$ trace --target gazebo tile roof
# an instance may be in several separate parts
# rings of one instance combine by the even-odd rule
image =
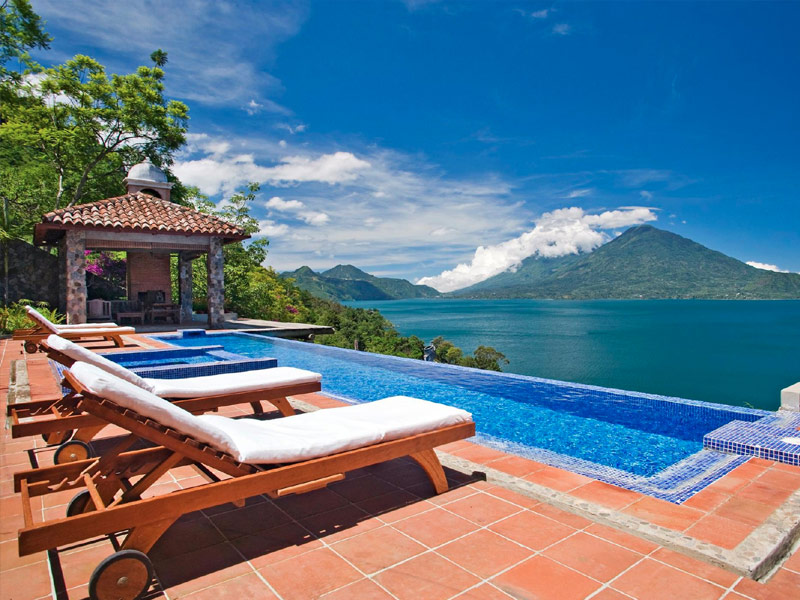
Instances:
[[[138,192],[81,205],[61,209],[44,214],[37,229],[60,229],[59,224],[68,228],[77,227],[89,229],[111,229],[132,232],[164,233],[190,235],[209,235],[240,239],[249,237],[243,229],[221,219],[172,202],[163,200],[142,192]]]

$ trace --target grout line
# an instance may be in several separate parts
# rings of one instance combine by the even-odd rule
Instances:
[[[735,549],[725,549],[710,543],[695,539],[681,532],[658,526],[648,521],[547,487],[514,477],[479,464],[439,452],[443,464],[463,472],[483,472],[491,483],[605,525],[610,526],[735,573],[757,579],[762,578],[783,552],[783,548],[793,537],[800,536],[800,488],[796,491],[761,525],[755,529]]]
[[[201,510],[202,515],[219,534],[225,542],[233,548],[233,549],[255,574],[279,600],[283,600],[282,596],[272,586],[261,574],[239,549],[206,513]],[[246,575],[246,574],[206,587],[202,589],[207,589],[216,585],[223,584]]]

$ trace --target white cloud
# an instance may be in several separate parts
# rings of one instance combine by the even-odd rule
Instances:
[[[456,230],[448,227],[440,227],[430,232],[430,235],[434,237],[442,237],[447,236],[451,234],[456,233]]]
[[[304,156],[292,156],[284,157],[279,165],[264,170],[264,179],[273,183],[289,183],[310,182],[314,181],[335,184],[353,181],[359,176],[359,172],[370,167],[370,163],[356,157],[353,153],[340,151],[332,154],[324,154],[314,159]]]
[[[324,225],[328,223],[330,219],[328,215],[322,212],[316,212],[311,211],[298,214],[307,224],[317,227]]]
[[[639,193],[641,197],[642,198],[646,200],[651,200],[653,197],[653,193],[649,191],[645,190],[641,190]]]
[[[569,192],[565,197],[567,199],[572,199],[584,197],[589,195],[594,191],[591,189],[586,188],[582,189],[576,189]]]
[[[294,135],[298,133],[304,132],[309,127],[305,124],[301,123],[295,126],[290,125],[285,123],[280,123],[275,126],[279,129],[287,130],[290,134]]]
[[[761,263],[756,261],[747,261],[746,264],[759,269],[776,272],[783,273],[788,273],[791,271],[781,269],[777,266],[772,264]]]
[[[530,17],[534,19],[546,19],[549,15],[551,13],[551,9],[544,9],[536,11],[530,13]]]
[[[283,236],[290,230],[287,224],[279,224],[272,220],[267,219],[259,220],[259,230],[254,236],[280,237]]]
[[[259,103],[254,100],[256,99],[251,99],[245,107],[245,111],[251,116],[256,114],[260,112],[264,107],[264,105]]]
[[[294,211],[302,208],[305,206],[303,202],[296,200],[284,200],[277,196],[276,196],[269,199],[266,203],[266,207],[272,209],[280,211]]]
[[[573,28],[569,24],[563,23],[553,25],[552,32],[557,35],[565,36],[570,34]]]
[[[240,4],[233,7],[230,3],[213,0],[184,0],[180,2],[154,2],[150,0],[127,0],[123,2],[109,2],[105,0],[83,0],[79,3],[60,0],[36,0],[35,9],[45,20],[70,33],[83,43],[107,49],[113,58],[108,65],[111,71],[130,72],[133,65],[149,63],[149,54],[159,47],[168,52],[169,60],[165,70],[167,90],[171,96],[212,105],[245,106],[250,99],[258,98],[264,110],[287,114],[286,109],[263,95],[277,95],[283,91],[280,82],[268,72],[274,58],[275,47],[298,32],[308,13],[308,8],[302,3],[285,2]],[[53,44],[53,52],[60,53],[66,35],[60,32]]]
[[[369,167],[370,163],[358,158],[350,152],[337,152],[312,158],[307,156],[289,156],[281,158],[276,166],[265,167],[256,163],[254,155],[249,153],[238,154],[220,153],[211,149],[212,144],[206,142],[205,147],[208,157],[191,160],[177,160],[172,170],[184,183],[197,186],[204,194],[213,195],[220,193],[228,195],[247,183],[253,181],[282,186],[308,182],[319,182],[332,185],[353,181],[359,177],[359,173]]]
[[[555,257],[591,251],[609,240],[610,236],[602,230],[635,225],[658,219],[652,209],[645,207],[631,207],[595,214],[587,214],[582,208],[570,207],[545,213],[537,220],[533,229],[513,239],[495,245],[478,247],[469,263],[462,263],[433,277],[423,277],[416,282],[431,286],[442,292],[457,290],[484,280],[492,276],[516,267],[528,256]]]

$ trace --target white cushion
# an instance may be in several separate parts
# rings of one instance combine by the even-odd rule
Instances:
[[[93,323],[69,324],[56,324],[55,326],[61,329],[67,330],[86,329],[101,329],[116,328],[120,326],[113,322],[91,322]]]
[[[447,426],[470,422],[472,415],[460,409],[411,397],[396,396],[372,402],[351,406],[328,409],[267,421],[250,418],[232,419],[215,415],[203,415],[198,418],[225,431],[234,442],[237,451],[232,454],[241,462],[254,464],[283,463],[311,459],[430,431]]]
[[[55,335],[51,335],[47,338],[46,343],[49,347],[62,353],[75,361],[80,361],[91,364],[122,379],[153,393],[154,391],[152,385],[135,373],[124,367],[71,341]]]
[[[105,329],[119,326],[113,322],[93,323],[71,324],[55,324],[30,305],[26,305],[26,311],[28,316],[41,324],[51,331],[55,331],[58,329],[64,330],[85,329]]]
[[[241,462],[256,464],[293,462],[319,457],[405,436],[431,431],[445,426],[469,422],[472,416],[463,410],[419,399],[399,396],[360,405],[329,409],[267,421],[250,418],[233,419],[215,415],[196,416],[130,383],[87,363],[76,362],[70,370],[78,381],[91,392],[203,442],[228,453]]]
[[[121,379],[93,365],[83,362],[76,362],[69,370],[82,385],[95,395],[112,401],[123,407],[133,410],[162,424],[210,445],[215,448],[230,453],[235,452],[236,447],[231,438],[221,429],[205,422],[189,412],[127,381]]]
[[[56,327],[52,322],[31,306],[27,305],[26,308],[27,315],[53,333],[57,332]]]
[[[114,327],[90,327],[66,328],[57,325],[53,326],[54,333],[62,335],[83,337],[111,335],[132,334],[136,333],[135,328],[127,326],[125,327],[120,326]]]
[[[314,372],[291,367],[274,367],[243,372],[212,375],[178,379],[162,379],[148,378],[144,379],[153,393],[166,398],[189,398],[204,397],[238,392],[253,391],[296,384],[321,381],[322,376]]]

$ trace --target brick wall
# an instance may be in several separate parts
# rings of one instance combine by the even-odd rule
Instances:
[[[128,251],[127,256],[127,275],[129,299],[134,300],[138,299],[138,293],[153,290],[162,290],[165,294],[166,301],[170,302],[171,297],[170,257],[167,253],[134,252]]]

